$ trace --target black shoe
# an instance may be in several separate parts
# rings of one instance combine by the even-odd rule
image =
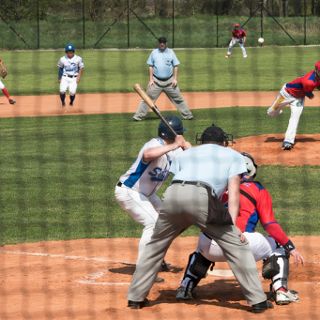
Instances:
[[[132,309],[140,309],[148,305],[149,303],[148,299],[143,300],[145,301],[134,301],[128,300],[128,304],[127,306]]]
[[[65,105],[65,102],[62,102],[62,107],[65,107],[66,103]]]
[[[69,106],[73,106],[73,102],[71,102],[70,101]]]
[[[161,265],[160,272],[170,272],[170,266],[171,265],[167,264],[164,260]]]
[[[251,310],[252,313],[261,313],[268,309],[272,309],[273,308],[273,304],[270,301],[266,300],[262,302],[257,304],[252,305]]]

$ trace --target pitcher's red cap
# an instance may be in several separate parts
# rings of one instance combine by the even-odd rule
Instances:
[[[315,68],[318,70],[320,70],[320,61],[317,61],[315,65]]]

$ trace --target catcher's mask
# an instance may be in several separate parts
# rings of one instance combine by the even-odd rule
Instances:
[[[243,152],[241,153],[244,158],[246,164],[247,172],[246,174],[243,175],[249,176],[252,179],[256,178],[257,170],[258,167],[254,159],[249,153]]]
[[[225,133],[221,128],[216,126],[213,124],[209,127],[204,130],[202,134],[198,133],[196,136],[196,143],[199,144],[212,143],[216,143],[222,145],[226,147],[233,144],[233,136],[234,135]]]

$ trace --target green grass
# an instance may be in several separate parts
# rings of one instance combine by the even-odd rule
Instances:
[[[133,122],[128,114],[122,115],[103,115],[68,117],[32,118],[0,119],[0,138],[1,142],[0,175],[1,179],[0,196],[1,209],[0,214],[0,243],[11,243],[58,239],[114,237],[139,237],[142,228],[124,213],[115,201],[113,195],[114,187],[120,175],[126,171],[134,159],[143,143],[156,133],[158,120],[153,118],[140,123]],[[259,179],[268,187],[274,198],[274,206],[279,220],[287,231],[293,234],[319,234],[320,227],[318,189],[320,182],[320,167],[303,167],[289,168],[274,166],[260,168]],[[267,119],[263,108],[231,108],[227,109],[212,109],[195,111],[196,121],[186,122],[186,137],[193,141],[196,132],[200,132],[213,121],[237,137],[265,133],[284,132],[287,124],[287,115],[275,120]],[[304,133],[315,133],[318,129],[319,109],[306,109],[301,121],[300,131]],[[198,234],[192,229],[185,234]]]
[[[315,63],[319,58],[319,49],[315,47],[267,47],[263,48],[248,48],[249,58],[243,59],[239,48],[236,48],[233,57],[228,60],[224,58],[225,49],[183,50],[176,52],[181,62],[179,81],[181,89],[185,91],[208,91],[279,90],[284,83],[312,69]],[[84,75],[79,87],[79,92],[125,92],[132,91],[133,84],[137,82],[145,85],[147,81],[147,71],[146,60],[151,50],[141,51],[114,51],[80,50],[78,52],[84,59],[86,67]],[[57,71],[56,65],[59,57],[63,55],[63,51],[2,51],[0,55],[8,65],[9,74],[5,82],[10,91],[14,95],[54,94],[58,92]]]
[[[218,22],[216,16],[197,14],[189,17],[183,17],[179,16],[175,18],[175,47],[223,47],[229,42],[231,33],[230,29],[235,22],[244,23],[249,16],[218,16]],[[59,48],[64,47],[66,41],[72,41],[79,47],[83,45],[83,29],[82,18],[76,15],[67,18],[59,14],[40,21],[40,48]],[[127,18],[125,14],[120,21],[112,26],[105,37],[95,46],[98,41],[116,17],[110,17],[102,21],[85,21],[85,47],[90,48],[128,48],[128,35]],[[298,17],[276,18],[295,40],[295,44],[271,18],[266,16],[264,20],[264,37],[268,45],[281,45],[304,44],[304,17]],[[0,19],[0,47],[10,49],[25,49],[37,48],[38,43],[37,36],[37,21],[21,20],[17,22],[9,21],[10,25],[22,36],[27,45],[17,36],[12,31],[4,22]],[[144,48],[153,47],[155,40],[153,36],[132,14],[130,20],[129,45],[132,49],[138,47]],[[166,35],[171,42],[172,36],[172,22],[171,18],[144,17],[143,20],[156,36]],[[307,17],[307,44],[319,44],[319,37],[320,23],[318,17]],[[244,27],[248,32],[248,45],[257,46],[257,40],[260,36],[260,17],[255,17]]]

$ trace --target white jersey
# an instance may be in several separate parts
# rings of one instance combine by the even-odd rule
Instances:
[[[139,153],[137,158],[133,164],[130,168],[125,174],[120,177],[120,181],[127,187],[139,192],[148,197],[150,196],[158,190],[169,175],[169,171],[171,164],[173,158],[177,152],[181,152],[183,150],[181,148],[169,152],[154,160],[150,162],[143,162],[143,154],[146,149],[157,147],[164,145],[164,141],[160,138],[153,138],[143,146]]]
[[[66,56],[61,57],[59,61],[57,66],[60,68],[63,68],[63,76],[77,76],[80,70],[84,68],[84,64],[82,58],[79,56],[75,55],[71,58],[69,58]]]

